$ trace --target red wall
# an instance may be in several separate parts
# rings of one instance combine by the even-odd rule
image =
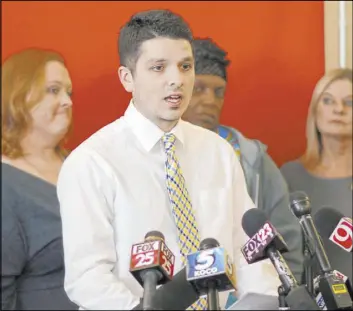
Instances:
[[[222,117],[222,122],[236,127],[250,137],[259,139],[269,146],[269,152],[279,165],[300,155],[305,146],[305,123],[307,108],[315,82],[324,73],[323,14],[323,2],[244,2],[224,2],[220,1],[206,2],[134,2],[75,2],[28,1],[20,2],[2,1],[2,59],[14,52],[26,47],[40,47],[54,49],[63,54],[67,61],[74,85],[74,133],[69,144],[71,149],[99,128],[122,115],[128,103],[129,97],[120,84],[117,74],[118,63],[117,48],[117,37],[120,26],[136,11],[154,8],[167,8],[181,14],[190,24],[195,36],[210,36],[229,52],[229,56],[232,61],[229,73],[229,85],[226,96],[226,103]]]

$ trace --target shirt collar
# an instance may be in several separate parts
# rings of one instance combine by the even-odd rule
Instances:
[[[129,126],[132,130],[147,152],[149,152],[163,136],[166,133],[163,131],[151,121],[139,112],[133,103],[133,100],[131,100],[125,112],[124,117]],[[185,122],[180,119],[174,128],[169,132],[174,134],[179,142],[184,146],[183,123]]]

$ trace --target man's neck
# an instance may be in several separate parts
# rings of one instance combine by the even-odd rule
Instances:
[[[143,116],[155,125],[165,133],[169,133],[178,123],[180,121],[180,117],[178,120],[171,120],[173,121],[166,120],[160,119],[162,118],[148,116],[139,106],[134,103],[134,100],[132,100],[132,103],[136,110]]]
[[[171,122],[172,121],[165,121],[161,120],[160,122],[154,122],[156,126],[158,126],[163,132],[168,133],[178,124],[179,120]]]

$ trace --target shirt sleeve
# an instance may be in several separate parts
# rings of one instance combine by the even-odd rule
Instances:
[[[117,258],[114,234],[114,212],[113,208],[114,196],[114,178],[109,165],[97,154],[81,149],[69,156],[64,163],[60,173],[57,185],[57,190],[62,220],[65,272],[65,278],[64,287],[69,298],[81,308],[96,310],[114,310],[131,309],[139,303],[139,297],[134,296],[122,281],[112,272],[116,266]]]
[[[16,196],[8,189],[4,189],[2,186],[2,216],[1,220],[2,224],[2,250],[1,254],[2,260],[2,269],[1,276],[2,282],[1,286],[2,298],[2,310],[16,310],[17,295],[16,284],[16,280],[21,274],[27,261],[27,251],[23,229],[17,217],[14,212],[16,201]]]
[[[245,212],[255,206],[248,193],[243,170],[239,161],[234,154],[233,161],[234,173],[232,186],[234,190],[233,201],[234,199],[234,227],[233,231],[234,247],[234,252],[233,256],[235,265],[237,289],[235,295],[239,300],[245,293],[258,293],[268,295],[277,295],[277,289],[280,284],[280,282],[276,272],[269,259],[264,260],[249,265],[245,259],[241,251],[242,247],[247,241],[249,239],[243,230],[242,225],[242,218]]]

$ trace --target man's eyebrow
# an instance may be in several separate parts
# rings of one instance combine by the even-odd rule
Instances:
[[[148,63],[151,63],[160,62],[158,63],[162,62],[166,62],[166,59],[160,58],[152,58],[148,60]]]
[[[158,63],[167,62],[167,60],[163,58],[152,58],[147,61],[149,63]],[[181,62],[190,61],[194,61],[194,58],[189,56],[185,57],[181,60]]]
[[[182,61],[194,61],[194,58],[189,56],[184,58],[183,57]]]

